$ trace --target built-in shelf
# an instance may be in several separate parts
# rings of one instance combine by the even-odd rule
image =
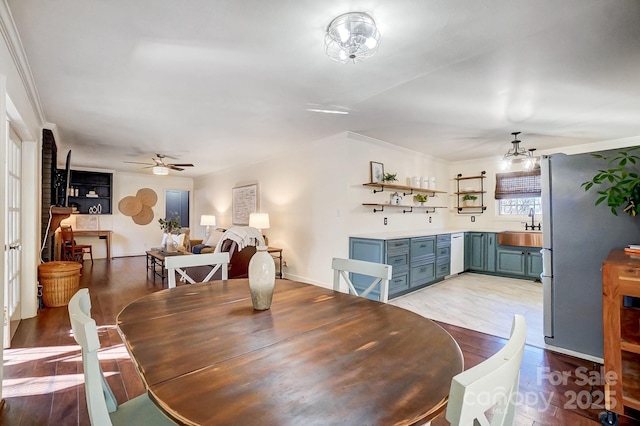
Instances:
[[[113,179],[111,173],[107,173],[88,171],[71,170],[71,177],[69,185],[70,192],[68,199],[69,206],[74,208],[74,213],[85,214],[112,214],[112,187]]]

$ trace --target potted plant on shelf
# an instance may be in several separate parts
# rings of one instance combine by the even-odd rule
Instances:
[[[176,213],[173,218],[169,219],[158,218],[160,228],[164,231],[163,242],[163,247],[164,251],[169,252],[175,252],[176,248],[174,240],[171,234],[178,234],[181,228],[180,219],[179,215]]]
[[[428,200],[428,196],[425,194],[415,194],[413,197],[415,205],[422,205]]]
[[[470,194],[465,194],[462,198],[463,204],[465,207],[469,207],[474,205],[478,197],[476,195]]]

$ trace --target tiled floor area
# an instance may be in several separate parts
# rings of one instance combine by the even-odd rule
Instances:
[[[544,348],[542,309],[542,284],[538,282],[470,273],[465,273],[404,296],[392,300],[388,303],[407,309],[434,320],[505,338],[509,337],[513,315],[518,313],[526,317],[528,329],[527,344]]]

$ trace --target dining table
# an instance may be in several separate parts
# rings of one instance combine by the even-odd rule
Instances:
[[[463,357],[457,342],[441,327],[431,320],[399,307],[314,285],[277,278],[270,310],[254,311],[247,278],[179,286],[149,294],[127,305],[117,316],[117,329],[146,387],[150,399],[168,416],[179,424],[204,425],[401,425],[424,424],[442,412],[446,407],[452,377],[463,371]]]

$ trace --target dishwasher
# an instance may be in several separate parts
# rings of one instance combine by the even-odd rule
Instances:
[[[464,270],[464,233],[452,233],[451,236],[451,255],[450,274],[452,275],[462,273]]]

